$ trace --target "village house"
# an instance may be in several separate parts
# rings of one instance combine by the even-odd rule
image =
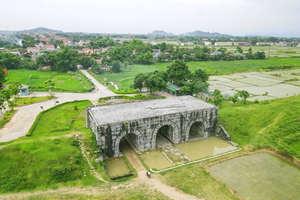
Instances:
[[[233,46],[237,44],[233,42],[215,42],[215,46]]]
[[[43,41],[47,43],[49,43],[51,39],[52,38],[40,38],[40,41],[43,42]]]
[[[250,43],[246,42],[237,42],[236,45],[239,46],[250,46]]]
[[[220,55],[223,53],[220,51],[215,51],[209,55],[212,55],[210,56]]]
[[[204,41],[203,44],[206,46],[208,46],[212,45],[212,42],[208,41]]]
[[[39,51],[39,47],[27,47],[27,52],[30,53],[38,53]]]
[[[88,54],[92,52],[92,50],[88,48],[84,48],[82,49],[83,53],[84,53]]]

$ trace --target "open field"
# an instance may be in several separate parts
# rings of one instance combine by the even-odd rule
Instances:
[[[48,91],[45,87],[44,81],[48,80],[52,80],[55,84],[55,92],[70,92],[85,93],[90,91],[92,87],[90,83],[79,73],[73,73],[71,74],[67,73],[63,73],[48,71],[40,72],[36,70],[8,70],[8,72],[9,78],[7,83],[14,82],[20,82],[21,84],[30,85],[31,89],[29,90],[34,91]]]
[[[214,61],[192,62],[186,62],[192,72],[200,68],[204,69],[211,75],[221,75],[234,73],[239,72],[267,71],[262,68],[272,66],[290,65],[299,66],[300,58],[271,58],[264,60],[249,60],[227,61]],[[165,71],[171,63],[167,62],[168,63],[155,63],[152,65],[133,65],[127,66],[127,69],[123,69],[122,73],[106,73],[99,75],[100,79],[108,78],[106,82],[113,82],[118,84],[119,88],[123,90],[127,89],[129,90],[134,77],[136,74],[141,73],[152,72],[156,70],[161,71]]]
[[[213,176],[225,183],[244,199],[254,199],[252,200],[261,199],[284,199],[289,200],[297,199],[300,194],[300,172],[299,168],[278,157],[268,153],[257,153],[250,155],[245,155],[216,164],[209,167],[209,170]]]

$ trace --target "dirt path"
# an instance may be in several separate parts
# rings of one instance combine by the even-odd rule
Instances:
[[[264,130],[270,127],[276,123],[276,122],[282,114],[284,111],[283,109],[283,111],[279,113],[275,120],[274,119],[273,123],[270,124],[266,127],[262,129],[258,132],[258,134],[262,133]]]
[[[124,143],[121,143],[120,147],[130,162],[134,167],[137,171],[138,175],[138,179],[144,183],[149,184],[149,185],[165,195],[172,199],[177,200],[189,200],[198,199],[194,196],[186,194],[175,188],[165,185],[155,178],[155,175],[152,174],[152,178],[150,180],[146,175],[146,170],[140,162],[130,146],[127,142],[122,142]]]

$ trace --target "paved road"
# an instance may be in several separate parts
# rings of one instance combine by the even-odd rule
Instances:
[[[102,85],[95,79],[85,70],[81,70],[94,84],[96,86],[96,90],[91,93],[56,93],[55,95],[58,99],[38,103],[30,105],[17,108],[15,108],[19,110],[12,119],[12,120],[5,125],[0,131],[0,142],[7,142],[18,138],[26,135],[37,116],[42,110],[40,107],[41,105],[45,109],[47,109],[54,106],[54,101],[59,101],[59,103],[76,100],[82,100],[89,99],[93,104],[97,104],[99,97],[112,96],[116,94],[109,90],[104,86]],[[45,92],[33,92],[28,96],[46,96],[49,94]]]

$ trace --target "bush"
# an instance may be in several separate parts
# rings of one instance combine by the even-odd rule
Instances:
[[[259,103],[258,99],[255,99],[254,103],[257,104]]]

